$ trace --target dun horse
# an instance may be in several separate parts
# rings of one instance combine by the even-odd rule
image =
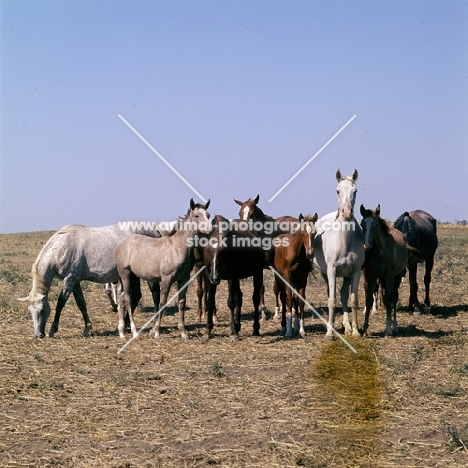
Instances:
[[[354,215],[354,207],[357,190],[355,184],[359,174],[356,169],[352,176],[342,177],[339,168],[336,173],[337,186],[338,208],[335,219],[330,225],[322,225],[328,227],[316,235],[314,243],[314,263],[319,267],[328,286],[328,304],[329,314],[325,341],[333,338],[334,315],[336,304],[336,277],[343,277],[343,284],[341,290],[341,298],[343,309],[343,324],[345,328],[345,333],[359,336],[357,319],[358,297],[358,288],[361,270],[365,258],[363,233]],[[351,286],[352,326],[351,328],[348,315],[348,298]],[[329,220],[331,215],[326,215],[324,220]]]
[[[311,270],[314,250],[315,224],[318,218],[317,213],[313,217],[309,215],[304,218],[301,213],[298,219],[301,224],[300,228],[293,233],[282,234],[277,238],[282,242],[275,248],[274,261],[274,266],[276,270],[284,279],[288,284],[286,285],[283,281],[275,279],[275,294],[279,294],[281,298],[282,308],[282,317],[281,321],[282,329],[282,333],[287,337],[293,337],[292,322],[293,309],[295,310],[294,331],[295,335],[305,336],[304,325],[304,302],[293,294],[291,287],[299,293],[304,298],[309,273]],[[299,320],[296,312],[299,311]]]
[[[184,318],[186,293],[187,288],[183,286],[190,280],[190,273],[193,263],[191,256],[193,248],[189,239],[199,233],[210,233],[212,228],[207,210],[210,200],[205,205],[197,204],[191,198],[190,207],[186,216],[179,219],[179,228],[173,235],[158,239],[154,239],[139,235],[130,235],[117,245],[114,253],[118,272],[122,285],[122,291],[119,303],[119,313],[118,330],[121,338],[125,338],[125,315],[128,313],[132,335],[137,337],[137,332],[133,316],[134,311],[141,297],[140,279],[155,283],[160,283],[160,300],[162,307],[166,305],[169,291],[173,283],[177,281],[179,318],[178,327],[184,340],[189,338],[186,331]],[[159,338],[161,314],[158,314],[152,332],[155,338]],[[155,300],[155,314],[159,309],[159,297],[152,296]]]
[[[365,317],[363,332],[367,331],[369,323],[369,315],[374,302],[374,293],[380,282],[383,291],[382,297],[386,312],[386,336],[397,335],[396,307],[398,300],[398,290],[402,278],[405,274],[408,261],[408,255],[406,237],[399,231],[390,227],[388,223],[380,217],[380,204],[375,211],[366,209],[362,204],[360,210],[363,219],[361,223],[364,236],[365,257],[364,270],[366,301]]]
[[[434,257],[438,244],[436,221],[429,213],[421,210],[417,210],[403,213],[394,223],[394,227],[406,235],[408,244],[418,250],[423,258],[418,260],[414,257],[410,256],[408,264],[410,287],[409,309],[414,311],[415,315],[420,315],[420,305],[417,295],[418,290],[417,277],[417,263],[425,261],[425,274],[424,278],[425,288],[425,298],[424,303],[428,309],[430,306],[430,292],[431,274],[434,263]]]
[[[45,337],[45,326],[50,313],[50,308],[48,296],[53,279],[57,277],[63,280],[62,289],[57,301],[54,318],[49,333],[50,338],[58,331],[61,312],[72,292],[82,314],[85,326],[83,332],[83,336],[88,336],[92,326],[88,313],[80,282],[86,280],[98,283],[109,283],[118,281],[118,275],[113,253],[114,249],[119,242],[131,233],[135,232],[154,237],[161,237],[162,233],[157,230],[134,229],[130,230],[121,228],[126,223],[100,227],[89,227],[81,225],[69,225],[62,228],[49,239],[40,252],[32,267],[32,288],[29,296],[19,300],[29,301],[28,309],[32,317],[34,326],[34,336],[40,338]]]
[[[260,328],[259,318],[260,292],[263,282],[263,270],[265,262],[266,252],[262,247],[261,238],[251,231],[238,229],[234,223],[241,220],[232,220],[232,227],[226,218],[218,215],[215,219],[215,228],[209,239],[207,246],[203,250],[205,273],[205,285],[207,293],[207,320],[205,334],[205,339],[209,339],[213,326],[213,313],[215,309],[215,297],[217,286],[222,280],[228,280],[228,304],[231,314],[231,339],[237,340],[241,325],[242,292],[240,288],[240,280],[253,276],[253,293],[252,297],[254,309],[253,335],[258,337]],[[229,226],[227,229],[223,226]]]

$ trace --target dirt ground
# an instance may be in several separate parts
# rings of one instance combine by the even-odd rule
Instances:
[[[261,337],[252,337],[251,279],[244,282],[244,313],[239,342],[230,341],[225,284],[216,296],[220,319],[209,342],[202,341],[203,324],[197,323],[195,285],[189,287],[186,321],[191,340],[185,343],[178,335],[176,309],[171,306],[162,320],[162,338],[156,342],[145,331],[121,353],[117,354],[123,343],[115,333],[117,323],[101,284],[85,283],[83,287],[94,332],[89,338],[81,338],[82,318],[72,298],[64,309],[59,331],[53,339],[34,339],[32,322],[24,303],[15,300],[30,293],[30,266],[52,232],[0,235],[0,309],[3,331],[0,346],[0,465],[6,467],[208,467],[468,467],[468,229],[452,229],[440,227],[431,298],[434,306],[418,319],[407,311],[408,283],[405,279],[400,291],[399,336],[385,339],[383,310],[371,317],[370,336],[352,341],[358,352],[354,354],[338,340],[324,344],[325,325],[309,310],[306,315],[306,339],[285,339],[279,335],[279,325],[271,319],[274,303],[271,272],[265,273],[269,319],[261,325]],[[310,278],[306,296],[319,312],[326,313],[326,287],[320,276]],[[144,296],[135,318],[140,327],[153,313],[149,291],[144,287]],[[58,280],[49,297],[54,308],[59,290]],[[420,269],[420,299],[424,291]],[[340,313],[335,324],[341,328]]]

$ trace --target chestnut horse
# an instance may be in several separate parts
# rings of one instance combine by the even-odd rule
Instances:
[[[418,250],[423,258],[417,260],[415,256],[410,256],[407,268],[409,273],[410,291],[409,306],[410,310],[414,310],[415,315],[420,315],[420,305],[417,295],[418,290],[417,277],[417,264],[425,261],[425,274],[424,278],[425,288],[425,298],[424,302],[426,307],[430,309],[430,292],[431,274],[434,263],[434,258],[438,243],[436,221],[429,213],[421,210],[416,210],[403,213],[394,223],[394,227],[406,235],[408,244]]]
[[[399,231],[393,228],[384,220],[380,216],[380,204],[374,211],[367,209],[361,204],[360,211],[363,218],[361,225],[364,236],[365,257],[364,270],[366,301],[365,317],[363,332],[366,333],[369,323],[369,317],[374,301],[374,293],[380,282],[383,293],[382,297],[386,312],[386,336],[397,335],[396,307],[398,300],[398,289],[402,279],[405,274],[408,261],[408,254],[406,236]]]
[[[304,217],[301,212],[298,219],[301,224],[300,228],[293,233],[282,234],[277,237],[282,242],[275,247],[274,262],[274,266],[276,270],[284,279],[287,285],[281,281],[277,281],[275,276],[275,292],[280,294],[282,306],[282,317],[281,321],[282,329],[282,333],[287,337],[293,337],[292,325],[293,303],[295,307],[294,335],[305,336],[304,325],[304,302],[298,298],[293,293],[291,287],[299,293],[304,299],[309,272],[311,271],[314,248],[315,228],[315,224],[318,218],[317,212],[314,216],[308,215]],[[299,321],[297,314],[299,309]]]

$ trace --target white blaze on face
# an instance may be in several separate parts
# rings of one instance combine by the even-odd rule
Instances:
[[[244,207],[243,211],[242,220],[248,221],[246,220],[248,220],[249,208],[247,205],[246,207]]]

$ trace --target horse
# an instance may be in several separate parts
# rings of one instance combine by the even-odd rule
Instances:
[[[263,271],[267,252],[262,247],[262,239],[254,232],[242,229],[238,219],[230,221],[219,215],[215,217],[214,230],[209,237],[209,241],[203,249],[205,272],[205,282],[207,293],[207,319],[204,339],[209,339],[213,326],[213,313],[215,309],[215,296],[217,287],[222,280],[228,280],[228,299],[227,303],[231,313],[231,331],[230,338],[238,341],[238,334],[241,328],[241,311],[243,294],[240,287],[240,280],[253,276],[253,293],[252,297],[254,308],[253,336],[260,336],[259,310],[260,302],[260,291],[263,284]]]
[[[279,245],[275,247],[274,260],[274,268],[284,279],[287,284],[281,281],[275,281],[275,294],[279,292],[282,304],[282,333],[287,337],[293,337],[292,325],[293,303],[295,304],[295,311],[299,310],[299,321],[296,311],[295,318],[294,334],[305,338],[304,323],[304,302],[295,295],[290,287],[294,288],[304,299],[309,272],[311,271],[314,248],[314,240],[316,232],[315,225],[318,218],[317,212],[314,216],[308,215],[305,218],[301,213],[298,218],[301,224],[300,228],[292,233],[278,235]]]
[[[408,253],[406,236],[399,231],[390,227],[389,223],[380,217],[380,204],[374,211],[367,209],[361,204],[360,211],[363,218],[361,224],[364,236],[365,260],[363,268],[365,282],[364,286],[366,297],[365,321],[363,327],[363,334],[367,331],[369,323],[369,315],[375,300],[376,287],[380,284],[382,289],[382,297],[386,312],[386,336],[397,335],[396,307],[398,300],[398,289],[402,279],[406,272],[406,266],[408,262]]]
[[[357,317],[358,301],[358,287],[363,263],[365,259],[364,240],[361,228],[354,216],[354,207],[357,190],[355,184],[359,173],[356,169],[352,175],[343,177],[339,169],[336,173],[337,187],[338,209],[334,217],[334,222],[330,221],[334,215],[329,214],[319,220],[324,229],[315,236],[314,243],[314,264],[319,267],[328,287],[328,307],[329,311],[327,329],[325,340],[329,342],[333,337],[334,313],[336,305],[336,277],[343,277],[343,282],[341,290],[341,298],[343,309],[343,323],[346,335],[360,336],[358,329]],[[350,287],[351,291],[352,326],[351,328],[348,313],[348,299]]]
[[[265,214],[258,206],[260,198],[259,194],[254,198],[250,198],[244,202],[234,199],[235,203],[240,206],[239,213],[239,219],[251,222],[254,229],[261,237],[266,237],[272,239],[281,234],[292,232],[299,224],[298,219],[288,215],[275,218]],[[280,319],[279,315],[280,309],[278,297],[279,295],[279,286],[276,284],[277,280],[275,276],[274,283],[274,289],[276,306],[275,307],[275,313],[273,319],[276,321]],[[266,319],[265,313],[266,309],[264,299],[264,295],[265,289],[262,283],[261,294],[261,321]],[[273,266],[272,259],[274,255],[273,249],[267,252],[266,267]]]
[[[407,211],[398,217],[394,224],[394,228],[406,234],[409,246],[413,247],[420,252],[422,259],[418,259],[414,256],[410,256],[409,261],[407,266],[409,274],[410,289],[409,306],[410,311],[414,311],[414,315],[420,315],[420,305],[417,295],[418,290],[417,277],[417,264],[425,261],[425,274],[424,278],[425,288],[425,298],[424,303],[426,308],[430,309],[430,292],[431,274],[434,263],[434,257],[438,244],[436,220],[427,212],[419,210]]]
[[[49,333],[49,337],[53,337],[58,330],[61,312],[72,292],[84,320],[83,336],[88,336],[93,326],[88,314],[86,302],[80,284],[84,280],[99,283],[114,283],[118,281],[118,275],[113,253],[114,249],[119,242],[133,232],[155,237],[161,237],[164,231],[158,229],[158,225],[149,230],[137,222],[124,222],[102,227],[89,227],[77,224],[64,226],[50,238],[40,251],[32,267],[32,287],[29,296],[18,299],[29,302],[28,309],[33,320],[34,330],[34,337],[41,338],[45,337],[45,326],[51,311],[48,296],[53,279],[57,277],[63,280],[62,288],[57,301],[54,318]]]
[[[118,322],[118,330],[121,338],[125,338],[125,315],[129,317],[131,331],[134,338],[138,335],[133,317],[134,311],[141,297],[140,279],[153,283],[160,283],[160,297],[153,296],[155,305],[156,322],[150,334],[154,334],[155,339],[160,337],[161,313],[157,314],[160,302],[165,308],[169,291],[173,283],[177,281],[178,289],[178,306],[179,316],[178,327],[184,341],[189,339],[185,327],[185,305],[187,286],[193,265],[191,258],[193,247],[191,240],[198,233],[210,233],[212,228],[207,210],[210,200],[204,204],[197,204],[191,199],[189,209],[184,217],[179,218],[179,226],[174,234],[157,239],[135,234],[128,236],[115,247],[114,254],[116,264],[122,287],[122,291],[119,299]]]

